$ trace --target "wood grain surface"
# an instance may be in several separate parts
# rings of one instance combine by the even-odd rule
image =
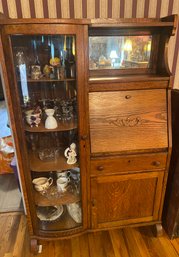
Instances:
[[[66,240],[48,241],[39,241],[39,244],[43,244],[42,253],[37,254],[40,257],[49,257],[47,256],[56,257],[60,256],[63,257],[77,257],[81,256],[88,257],[92,256],[95,257],[164,257],[178,257],[179,253],[179,239],[169,240],[165,233],[161,238],[155,238],[152,227],[148,226],[148,227],[118,229],[114,230],[85,234],[81,236]],[[1,243],[0,252],[0,256],[5,257],[10,257],[14,256],[21,257],[33,257],[34,255],[30,253],[29,246],[29,235],[25,223],[26,219],[18,213],[9,213],[7,214],[0,214],[0,226],[2,233],[0,233],[0,239]],[[18,253],[17,250],[17,245],[18,247]]]
[[[127,151],[147,149],[164,148],[168,147],[167,132],[167,114],[166,91],[161,89],[157,89],[155,90],[142,90],[136,91],[114,92],[94,92],[89,94],[90,131],[91,143],[91,153],[98,153]]]
[[[91,161],[91,169],[90,171],[91,175],[96,176],[108,174],[108,175],[125,173],[138,172],[145,171],[158,170],[165,169],[166,165],[166,161],[167,155],[166,153],[154,153],[152,154],[146,154],[119,156],[110,157],[92,158]]]
[[[131,174],[126,175],[106,176],[94,178],[91,179],[91,202],[92,220],[92,224],[93,228],[103,228],[108,227],[110,223],[114,226],[131,223],[138,223],[146,221],[157,221],[158,217],[158,213],[162,190],[163,172],[150,172],[152,173]]]

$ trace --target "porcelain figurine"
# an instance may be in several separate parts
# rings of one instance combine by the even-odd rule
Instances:
[[[56,120],[53,116],[55,111],[54,109],[46,109],[45,112],[48,117],[46,118],[45,123],[45,128],[48,129],[54,129],[58,127],[57,121]]]
[[[76,149],[76,145],[77,144],[73,143],[69,146],[71,147],[69,147],[65,150],[64,154],[67,159],[67,164],[75,164],[77,161],[76,155],[77,157]]]

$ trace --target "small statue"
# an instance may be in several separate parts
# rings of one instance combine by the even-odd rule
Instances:
[[[69,147],[65,150],[64,154],[67,159],[67,164],[75,164],[77,161],[76,155],[77,157],[76,149],[76,145],[77,144],[73,143],[69,146],[71,147]]]

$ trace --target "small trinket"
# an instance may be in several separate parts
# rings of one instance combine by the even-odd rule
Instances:
[[[64,154],[67,159],[67,164],[75,164],[77,161],[76,155],[77,157],[76,149],[76,145],[77,144],[73,143],[69,146],[71,147],[69,147],[65,150]]]

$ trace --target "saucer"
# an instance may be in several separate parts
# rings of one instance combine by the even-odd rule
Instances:
[[[55,221],[62,215],[63,211],[63,205],[58,205],[60,206],[55,206],[39,207],[37,209],[37,216],[41,221],[45,221],[50,222]]]

